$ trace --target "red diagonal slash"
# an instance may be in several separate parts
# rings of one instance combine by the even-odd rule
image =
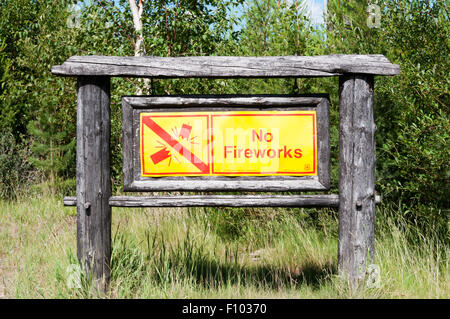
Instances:
[[[181,144],[170,136],[170,134],[168,133],[149,117],[145,115],[142,119],[143,123],[147,126],[160,137],[176,151],[184,157],[190,162],[198,168],[201,172],[206,174],[209,173],[209,168],[202,160],[197,157]]]

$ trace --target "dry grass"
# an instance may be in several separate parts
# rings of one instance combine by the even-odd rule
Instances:
[[[411,244],[411,236],[392,218],[387,217],[377,226],[376,261],[381,273],[380,283],[371,289],[366,286],[353,293],[336,275],[337,244],[337,219],[324,211],[313,213],[313,218],[302,210],[251,210],[113,209],[113,238],[112,279],[109,297],[114,298],[406,298],[450,298],[448,257],[449,248],[440,234],[431,235],[415,234],[417,241]],[[92,297],[89,287],[71,288],[67,285],[70,274],[67,269],[76,262],[76,225],[75,208],[63,208],[61,199],[48,196],[41,198],[31,198],[14,203],[0,202],[0,298],[81,298]]]

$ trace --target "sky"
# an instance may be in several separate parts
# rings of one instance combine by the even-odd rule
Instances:
[[[315,24],[320,24],[324,22],[323,16],[325,9],[326,11],[327,4],[327,0],[304,0],[304,1],[307,6],[312,19],[312,23]]]
[[[323,14],[326,9],[327,5],[327,0],[303,0],[307,7],[312,19],[312,23],[315,24],[320,24],[324,22],[323,18]]]
[[[327,7],[327,0],[302,0],[304,6],[311,18],[311,23],[317,27],[321,27],[319,26],[324,23],[324,13]],[[231,14],[239,16],[243,14],[244,10],[243,6],[239,6],[230,11]],[[235,31],[240,31],[243,26],[242,24],[240,25],[235,25],[234,28]],[[286,0],[288,3],[293,0]],[[247,3],[251,1],[253,0],[248,0]],[[241,23],[244,23],[242,20]]]
[[[306,6],[308,11],[311,16],[311,20],[314,25],[322,24],[324,21],[323,16],[325,9],[326,11],[327,4],[327,0],[303,0]],[[118,0],[114,0],[115,3],[118,4]],[[85,0],[86,3],[90,0]]]

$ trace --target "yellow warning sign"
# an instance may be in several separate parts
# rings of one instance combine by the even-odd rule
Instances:
[[[317,175],[316,111],[224,111],[222,112],[174,112],[140,113],[140,124],[141,176],[186,176],[219,175],[233,176],[258,175],[289,175],[294,176]]]

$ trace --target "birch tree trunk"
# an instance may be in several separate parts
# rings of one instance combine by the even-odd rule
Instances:
[[[138,2],[135,0],[129,0],[130,7],[132,14],[133,18],[133,22],[136,33],[136,38],[134,46],[134,56],[143,56],[146,54],[145,47],[143,32],[142,20],[143,8],[143,0],[138,0]],[[144,85],[138,88],[136,94],[138,95],[142,95],[144,90],[147,94],[150,89],[150,80],[146,78],[137,80]]]

